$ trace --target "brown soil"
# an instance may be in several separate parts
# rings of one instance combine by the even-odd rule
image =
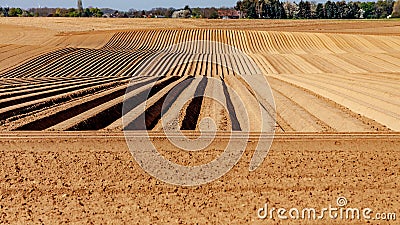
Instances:
[[[249,161],[253,153],[256,142],[251,141],[244,155],[237,166],[225,176],[207,185],[186,188],[169,185],[161,182],[145,173],[133,159],[128,150],[122,134],[112,133],[3,133],[0,138],[1,168],[1,211],[0,222],[16,224],[27,223],[42,223],[49,224],[62,222],[73,223],[114,223],[135,222],[143,224],[156,223],[222,223],[227,224],[252,223],[262,224],[268,222],[257,219],[256,210],[267,203],[276,207],[310,207],[321,208],[336,204],[336,197],[343,196],[347,198],[351,207],[368,207],[385,212],[397,211],[400,205],[398,190],[398,183],[400,135],[338,134],[325,135],[303,134],[280,135],[276,137],[270,152],[260,168],[253,172],[248,171]],[[154,137],[152,142],[162,147],[160,151],[184,164],[192,162],[189,154],[176,153],[166,145],[164,138]],[[227,139],[220,136],[210,149],[201,153],[201,160],[209,160],[225,147]],[[323,222],[292,221],[288,224],[306,223],[311,224],[319,224]],[[326,219],[324,223],[343,224],[344,221],[333,221]],[[346,221],[352,224],[362,224],[367,221]],[[271,223],[281,223],[277,218]]]

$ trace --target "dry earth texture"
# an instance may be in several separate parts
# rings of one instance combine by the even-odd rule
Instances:
[[[0,120],[1,126],[0,223],[53,223],[57,221],[81,223],[118,223],[129,221],[140,223],[162,223],[167,221],[175,223],[267,223],[256,218],[257,208],[268,202],[277,207],[326,207],[334,202],[338,196],[346,196],[353,207],[372,207],[383,210],[395,211],[400,208],[399,188],[400,74],[400,20],[357,21],[257,20],[224,21],[220,20],[120,19],[14,18],[0,18]],[[128,83],[134,81],[135,85],[127,94],[127,98],[140,99],[145,92],[151,93],[145,111],[135,110],[143,101],[129,107],[134,118],[145,118],[145,127],[136,128],[157,133],[165,128],[161,124],[162,119],[174,121],[182,130],[199,130],[199,121],[207,117],[214,118],[219,131],[228,132],[238,126],[235,109],[226,110],[218,103],[208,98],[196,98],[179,111],[172,110],[181,100],[199,91],[216,93],[235,106],[235,100],[229,91],[212,85],[211,78],[215,78],[234,88],[253,113],[259,100],[239,75],[259,73],[266,78],[272,90],[276,107],[276,131],[278,135],[266,160],[256,172],[248,172],[248,163],[255,148],[256,140],[250,141],[242,160],[228,175],[208,185],[191,188],[181,188],[161,183],[147,174],[134,162],[120,133],[125,126],[121,122],[124,97]],[[207,149],[204,156],[177,154],[163,137],[154,138],[154,142],[168,159],[189,165],[210,161],[226,147],[227,140],[221,136]],[[161,116],[162,102],[170,92],[175,94],[170,109]],[[250,113],[250,124],[254,131],[259,131],[260,114]],[[192,77],[202,77],[200,82],[186,82]],[[156,64],[150,60],[160,55]],[[349,221],[360,225],[366,221]],[[268,222],[279,223],[283,221],[274,220]],[[174,90],[180,84],[181,90]]]

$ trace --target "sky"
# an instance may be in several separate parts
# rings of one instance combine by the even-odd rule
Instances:
[[[189,5],[191,7],[219,7],[223,6],[232,7],[236,5],[237,0],[170,0],[106,0],[83,0],[83,6],[86,7],[91,6],[101,8],[111,8],[126,11],[130,9],[143,9],[147,10],[152,8],[161,7],[166,7],[182,8],[186,5]],[[73,7],[76,8],[77,2],[76,0],[0,0],[0,6],[19,7],[24,9],[36,7],[45,7],[54,8],[58,7],[65,8],[69,8]]]

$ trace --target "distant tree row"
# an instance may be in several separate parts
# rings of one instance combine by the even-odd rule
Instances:
[[[128,18],[126,17],[135,18],[149,18],[153,17],[164,18],[171,18],[174,12],[180,10],[187,10],[191,14],[187,17],[202,18],[208,18],[212,19],[219,18],[218,9],[213,7],[209,8],[197,8],[191,9],[188,5],[181,9],[169,8],[154,8],[150,10],[139,10],[131,9],[126,12],[107,8],[103,9],[95,8],[91,7],[83,9],[77,8],[49,8],[45,7],[39,8],[32,8],[25,10],[18,8],[6,8],[0,7],[0,16],[9,17],[76,17],[102,17],[103,15],[109,17]]]
[[[393,13],[393,17],[400,17],[400,0],[395,5],[394,0],[379,0],[376,2],[362,2],[358,1],[354,2],[338,1],[333,1],[329,0],[324,3],[317,3],[313,1],[306,0],[302,0],[298,3],[287,0],[242,0],[237,2],[235,8],[190,8],[188,5],[181,9],[169,8],[154,8],[150,10],[139,10],[131,9],[126,12],[106,8],[102,9],[90,7],[84,8],[78,2],[78,9],[72,8],[33,8],[26,10],[18,8],[0,7],[0,16],[11,17],[51,16],[54,17],[96,17],[141,18],[171,18],[176,11],[182,11],[187,14],[185,17],[215,19],[224,17],[223,12],[235,12],[235,17],[248,18],[271,19],[353,19],[364,18],[373,19],[386,18]]]
[[[169,8],[154,8],[150,10],[144,11],[146,10],[140,10],[130,9],[127,14],[130,17],[134,17],[138,18],[143,17],[152,17],[171,18],[173,14],[175,11],[184,10],[190,12],[190,17],[197,18],[205,18],[214,19],[219,18],[218,9],[213,7],[205,8],[190,8],[187,4],[185,7],[181,9]]]
[[[393,10],[394,0],[379,0],[376,2],[353,2],[339,1],[335,2],[329,0],[324,3],[319,3],[301,0],[299,3],[293,2],[281,2],[278,0],[244,0],[237,2],[235,9],[240,11],[242,17],[247,18],[284,19],[288,18],[293,19],[344,19],[367,18],[372,19],[387,18],[387,16],[391,15]]]
[[[99,8],[92,8],[94,7],[86,8],[81,10],[73,8],[65,9],[67,8],[46,8],[48,7],[40,8],[33,8],[26,10],[19,8],[0,7],[0,16],[9,17],[36,17],[41,16],[41,17],[45,16],[64,17],[102,17],[103,13]]]
[[[155,17],[160,18],[171,18],[175,11],[184,10],[188,12],[188,17],[201,18],[208,18],[212,19],[219,18],[218,12],[218,8],[197,8],[191,9],[188,5],[181,9],[169,8],[154,8],[150,10],[139,10],[131,9],[126,12],[113,9],[106,8],[102,9],[90,7],[84,9],[79,7],[79,3],[77,8],[49,8],[45,7],[39,8],[32,8],[25,10],[18,8],[6,8],[0,7],[0,16],[9,17],[99,17],[106,16],[104,17],[122,18],[153,18]]]
[[[20,8],[18,8],[0,7],[0,16],[10,17],[25,16],[31,16],[29,12]]]

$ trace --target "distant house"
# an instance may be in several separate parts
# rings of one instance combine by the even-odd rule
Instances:
[[[240,16],[239,11],[232,9],[220,9],[219,11],[218,9],[218,14],[219,18],[224,19],[239,19]]]
[[[111,14],[109,13],[105,13],[101,16],[104,18],[111,18]]]
[[[172,15],[172,18],[187,18],[191,17],[191,13],[190,10],[176,10],[178,11],[174,11]]]

